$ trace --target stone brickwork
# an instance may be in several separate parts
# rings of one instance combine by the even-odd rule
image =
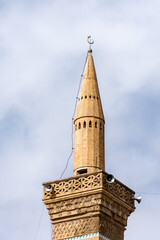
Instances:
[[[112,195],[118,198],[122,201],[126,203],[133,208],[134,204],[133,197],[134,196],[134,192],[126,186],[117,180],[115,179],[114,183],[111,184],[106,181],[107,173],[103,172],[104,171],[100,171],[91,174],[87,174],[58,180],[49,182],[43,184],[45,187],[48,183],[51,187],[51,191],[46,191],[44,186],[44,198],[42,199],[54,198],[61,195],[66,195],[74,193],[82,192],[88,189],[88,190],[92,190],[100,188],[102,188]]]
[[[68,240],[88,239],[95,240],[100,240],[104,239],[109,240],[123,240],[128,217],[134,210],[134,192],[126,186],[117,180],[112,183],[107,183],[107,173],[105,173],[104,142],[104,131],[105,123],[101,101],[98,86],[96,74],[92,55],[90,49],[87,58],[77,105],[74,121],[74,176],[64,179],[43,183],[43,201],[48,210],[53,228],[53,240],[63,239]]]
[[[123,240],[125,227],[127,224],[128,217],[133,210],[134,212],[134,199],[133,201],[134,192],[123,184],[116,180],[111,184],[105,181],[107,174],[103,171],[98,172],[81,176],[77,176],[57,181],[44,183],[44,191],[43,200],[47,207],[53,226],[53,239],[62,239],[80,236],[97,232],[113,240]],[[46,188],[49,186],[50,191]]]
[[[74,132],[74,175],[79,175],[78,169],[83,168],[88,171],[85,173],[89,173],[101,170],[105,170],[104,147],[104,128],[105,124],[102,106],[99,91],[97,79],[94,65],[93,58],[91,52],[89,52],[87,58],[80,91],[74,120],[75,131]]]
[[[90,217],[88,218],[83,218],[69,221],[69,220],[66,222],[55,223],[53,229],[53,235],[55,239],[63,239],[64,237],[66,238],[72,236],[78,236],[83,235],[87,233],[87,234],[94,233],[95,231],[97,232],[99,228],[99,221],[98,217]]]

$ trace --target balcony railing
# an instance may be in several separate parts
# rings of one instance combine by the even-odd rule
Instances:
[[[96,172],[94,173],[77,176],[75,176],[68,178],[44,183],[43,186],[43,200],[53,199],[62,195],[69,195],[69,194],[81,192],[96,189],[103,189],[107,191],[110,194],[116,197],[126,203],[132,207],[134,207],[134,199],[133,201],[134,192],[126,186],[117,180],[116,180],[112,183],[108,183],[106,180],[107,173],[100,171],[101,172]]]

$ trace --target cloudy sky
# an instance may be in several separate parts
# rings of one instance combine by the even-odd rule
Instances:
[[[89,34],[94,38],[93,53],[106,122],[106,139],[105,143],[106,153],[106,171],[112,173],[115,177],[134,190],[137,195],[141,194],[143,198],[142,203],[136,206],[136,211],[129,217],[125,240],[159,240],[160,190],[160,39],[160,0],[83,0],[79,1],[71,0],[0,0],[0,161],[1,165],[0,172],[0,239],[26,240],[30,239],[43,240],[51,240],[51,226],[48,214],[42,203],[42,182],[52,180],[59,179],[71,150],[71,135],[72,119],[78,87],[88,48],[86,39]],[[64,176],[64,177],[73,176],[73,155]],[[42,213],[41,223],[40,217]]]

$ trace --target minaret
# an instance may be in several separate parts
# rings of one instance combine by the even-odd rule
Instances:
[[[75,130],[74,141],[74,176],[82,173],[87,173],[96,172],[100,170],[105,170],[104,147],[104,129],[105,123],[101,101],[96,74],[94,63],[92,55],[92,51],[91,48],[88,52],[87,58],[83,75],[83,78],[79,94],[78,100],[77,107],[74,119]]]
[[[104,143],[104,129],[105,123],[95,70],[91,48],[88,53],[80,91],[79,94],[77,107],[74,119],[75,136],[74,137],[74,176],[66,178],[43,183],[43,201],[48,210],[53,228],[53,234],[52,239],[55,240],[61,239],[68,240],[75,240],[83,239],[100,240],[104,239],[111,240],[124,240],[124,232],[127,225],[127,220],[130,214],[135,210],[134,203],[134,191],[129,188],[107,173],[105,172]]]

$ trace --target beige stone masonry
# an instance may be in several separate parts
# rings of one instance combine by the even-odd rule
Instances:
[[[74,175],[78,175],[81,170],[85,169],[89,173],[101,170],[105,170],[104,144],[104,124],[105,124],[101,100],[99,92],[97,79],[94,64],[92,54],[90,50],[87,57],[87,58],[85,67],[80,91],[76,111],[74,121],[75,128],[74,141]]]
[[[53,227],[53,240],[68,239],[74,240],[79,239],[85,235],[87,240],[89,235],[89,239],[94,240],[110,239],[111,240],[124,240],[124,233],[129,215],[135,210],[134,203],[134,192],[132,190],[116,179],[113,183],[107,183],[107,174],[105,171],[105,154],[104,141],[105,123],[96,74],[91,49],[88,53],[76,110],[74,121],[74,176],[67,178],[43,183],[43,201],[47,208]]]
[[[126,186],[117,180],[111,184],[107,183],[106,180],[107,173],[101,171],[91,174],[87,174],[50,182],[44,183],[43,202],[46,204],[51,221],[53,225],[53,239],[61,239],[75,237],[98,232],[111,239],[112,240],[123,240],[125,227],[127,224],[127,220],[130,213],[134,211],[134,199],[133,201],[134,192]],[[51,191],[47,191],[48,186],[50,186]]]

